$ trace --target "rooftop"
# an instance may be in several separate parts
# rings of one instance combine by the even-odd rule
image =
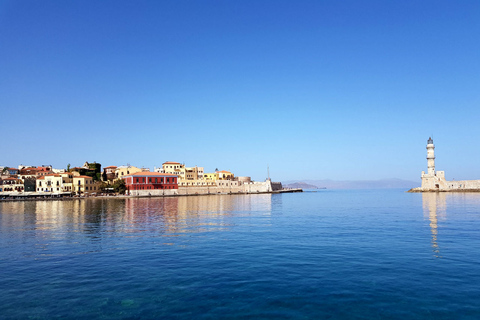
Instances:
[[[178,175],[166,173],[152,172],[138,172],[136,173],[130,174],[126,176],[124,176],[124,178],[130,176],[138,176],[143,177],[156,176],[160,176],[164,177],[165,176],[170,176],[175,177]]]

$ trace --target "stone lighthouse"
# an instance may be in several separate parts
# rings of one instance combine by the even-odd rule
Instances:
[[[435,158],[434,151],[435,147],[432,138],[430,137],[427,142],[427,147],[426,145],[427,153],[427,164],[428,170],[426,174],[423,170],[421,175],[422,181],[422,190],[438,190],[446,188],[446,183],[445,178],[444,171],[435,171]]]
[[[427,142],[427,146],[426,147],[427,151],[427,155],[428,175],[435,176],[435,158],[434,151],[435,147],[433,143],[433,139],[430,137]]]
[[[421,187],[411,189],[409,192],[453,191],[462,192],[469,191],[480,192],[480,180],[458,180],[446,181],[444,171],[436,171],[435,166],[435,156],[434,151],[435,147],[431,136],[427,141],[427,162],[428,170],[426,174],[423,170],[421,176],[422,183]]]

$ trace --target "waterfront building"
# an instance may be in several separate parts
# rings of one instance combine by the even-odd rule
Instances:
[[[74,191],[73,184],[74,173],[65,172],[67,173],[61,173],[57,174],[55,173],[41,176],[37,177],[36,182],[36,192],[56,193],[54,194],[63,193],[71,193]]]
[[[130,174],[123,177],[126,187],[128,193],[133,194],[139,194],[138,190],[139,191],[143,191],[152,194],[157,194],[154,190],[178,189],[178,178],[175,174],[154,172],[138,172],[136,173]]]
[[[97,192],[101,189],[99,188],[100,184],[99,182],[95,182],[92,177],[83,175],[75,176],[74,174],[73,179],[73,191],[77,193],[77,194],[86,193],[95,193]]]
[[[24,190],[24,185],[22,180],[17,178],[11,177],[7,177],[9,178],[4,178],[0,180],[0,192],[1,194],[15,192],[23,192]]]

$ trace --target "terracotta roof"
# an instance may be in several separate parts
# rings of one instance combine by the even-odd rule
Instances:
[[[223,170],[222,171],[218,171],[216,172],[223,173],[231,173],[231,172]]]
[[[54,173],[45,175],[43,176],[49,176],[60,177],[60,174],[57,174]]]
[[[111,168],[117,168],[117,166],[106,166],[108,167],[104,167],[104,169]]]
[[[20,180],[21,182],[21,179],[15,178],[10,178],[12,177],[8,178],[2,179],[3,181],[8,180]]]
[[[168,161],[164,163],[162,164],[181,164],[178,162],[174,162]]]
[[[44,180],[45,176],[41,176],[36,179],[38,180]]]
[[[82,175],[78,176],[73,176],[73,178],[91,178],[93,177]]]
[[[178,175],[166,173],[152,172],[138,172],[136,173],[130,174],[123,177],[124,178],[128,177],[129,176],[142,176],[146,177],[151,176],[170,176],[175,177]]]

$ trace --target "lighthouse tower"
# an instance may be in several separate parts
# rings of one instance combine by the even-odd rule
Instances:
[[[445,179],[445,171],[435,171],[435,158],[434,151],[435,147],[432,138],[430,137],[427,142],[427,147],[426,145],[427,153],[427,160],[428,170],[426,174],[423,170],[422,173],[422,185],[421,189],[425,191],[429,191],[445,189],[447,188],[447,183]]]
[[[427,158],[428,172],[427,170],[428,175],[435,176],[435,158],[434,151],[435,147],[433,143],[433,139],[430,137],[427,142],[427,147],[426,145],[427,153]]]

